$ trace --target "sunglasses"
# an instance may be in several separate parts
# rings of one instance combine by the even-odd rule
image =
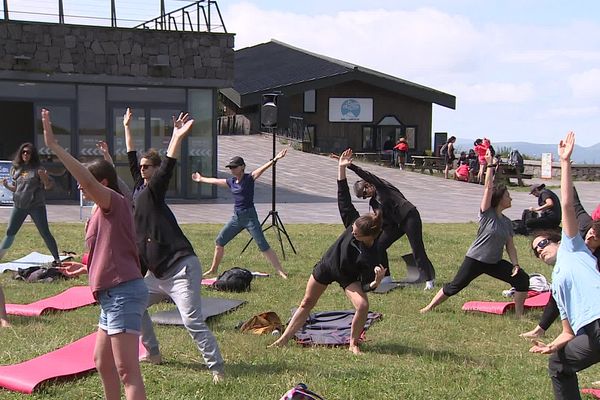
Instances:
[[[141,170],[145,170],[151,167],[154,167],[154,165],[148,164],[141,164],[140,167]]]
[[[29,150],[24,150],[20,153],[23,154],[31,154],[31,151]]]
[[[537,244],[533,249],[535,255],[538,259],[540,256],[540,255],[539,251],[543,250],[546,247],[551,243],[553,243],[547,238],[540,240]]]

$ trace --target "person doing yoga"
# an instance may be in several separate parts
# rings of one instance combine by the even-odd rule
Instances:
[[[484,191],[480,206],[479,217],[479,227],[476,239],[468,250],[463,262],[453,280],[438,291],[429,304],[420,310],[421,314],[428,312],[462,290],[481,274],[486,274],[511,284],[516,290],[514,295],[516,316],[521,318],[529,286],[529,277],[519,265],[517,255],[517,251],[513,241],[513,232],[511,220],[504,215],[503,211],[511,206],[512,199],[505,185],[493,185],[495,168],[492,153],[488,150],[486,154],[486,165],[488,170],[485,176]],[[502,259],[504,246],[512,262]]]
[[[342,153],[338,160],[338,177],[337,181],[338,191],[338,206],[341,218],[346,228],[336,241],[326,252],[321,259],[315,266],[306,286],[305,295],[287,327],[281,337],[269,347],[284,346],[304,324],[318,300],[330,284],[336,282],[340,285],[355,308],[355,312],[351,325],[351,337],[349,345],[349,350],[356,354],[360,354],[359,341],[369,312],[369,304],[366,292],[376,289],[385,275],[385,269],[381,264],[380,253],[377,244],[377,239],[381,231],[381,215],[378,211],[360,216],[352,203],[346,177],[346,169],[351,163],[352,152],[348,149]]]

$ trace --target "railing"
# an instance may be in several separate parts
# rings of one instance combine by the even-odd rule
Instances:
[[[135,28],[176,31],[211,32],[218,30],[222,30],[225,34],[227,32],[220,10],[216,1],[212,0],[201,0],[176,10],[166,13],[162,12],[160,16],[133,27]],[[212,10],[217,12],[219,24],[213,26]]]

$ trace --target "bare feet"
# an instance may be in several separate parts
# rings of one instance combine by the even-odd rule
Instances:
[[[11,327],[11,325],[7,319],[0,319],[0,327],[2,328],[6,328]]]
[[[162,358],[160,354],[152,355],[147,354],[141,358],[140,357],[140,362],[158,365],[162,364]]]
[[[538,326],[532,330],[518,335],[521,337],[530,339],[544,337],[545,335],[545,330]]]
[[[600,381],[594,381],[596,382],[592,382],[591,385],[592,387],[596,388],[600,388]]]
[[[422,314],[424,314],[431,311],[433,309],[429,306],[427,306],[425,307],[420,310],[421,315]]]
[[[208,271],[204,272],[202,276],[204,277],[216,274],[217,272],[217,270],[213,270],[215,271],[209,269]]]
[[[287,340],[281,337],[273,343],[268,346],[268,348],[281,347],[285,346],[287,344]]]
[[[360,349],[358,345],[354,344],[350,344],[349,349],[352,353],[356,355],[360,355],[363,354]]]
[[[225,380],[225,376],[224,373],[220,372],[213,374],[213,384],[217,384],[221,383]]]
[[[280,277],[282,277],[284,279],[288,279],[288,274],[282,270],[278,270],[280,271],[277,271]]]

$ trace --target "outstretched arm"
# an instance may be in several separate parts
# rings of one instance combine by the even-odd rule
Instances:
[[[181,145],[183,140],[189,133],[193,124],[194,120],[186,113],[180,113],[179,117],[176,120],[174,115],[173,118],[173,132],[167,151],[167,157],[177,159]]]
[[[338,206],[339,212],[345,227],[349,227],[360,215],[352,203],[346,177],[346,169],[352,162],[352,150],[347,148],[338,159],[338,177],[337,181],[338,187]]]
[[[487,170],[485,174],[484,191],[480,207],[481,212],[487,211],[491,206],[491,201],[493,190],[493,183],[495,171],[495,165],[492,164],[493,158],[489,149],[488,149],[485,156],[487,168]]]
[[[569,132],[565,138],[566,139],[561,140],[558,146],[558,152],[561,164],[561,196],[562,218],[562,227],[567,236],[571,238],[578,234],[578,225],[575,213],[573,197],[573,186],[571,172],[571,162],[570,158],[574,149],[575,139],[575,135],[573,132]]]
[[[89,198],[104,210],[110,209],[111,201],[111,190],[98,181],[85,166],[72,156],[63,148],[58,143],[54,135],[50,118],[50,112],[46,109],[42,109],[41,114],[43,127],[44,139],[46,146],[52,150],[57,157],[61,160],[65,167],[73,176],[78,182]]]
[[[287,153],[287,148],[285,148],[279,152],[275,157],[255,170],[251,173],[253,179],[256,180],[270,167],[275,165],[278,160],[284,157]]]
[[[226,179],[207,177],[202,176],[199,171],[192,173],[192,180],[198,183],[212,184],[223,187],[228,187]]]
[[[131,133],[130,127],[130,123],[132,115],[131,109],[128,107],[123,117],[123,123],[125,135],[125,140],[126,148],[127,152],[134,151],[135,151],[135,149],[133,137]]]
[[[109,150],[108,145],[105,141],[99,141],[96,143],[96,147],[102,152],[104,160],[105,160],[114,166],[114,162],[111,155],[110,154]]]

